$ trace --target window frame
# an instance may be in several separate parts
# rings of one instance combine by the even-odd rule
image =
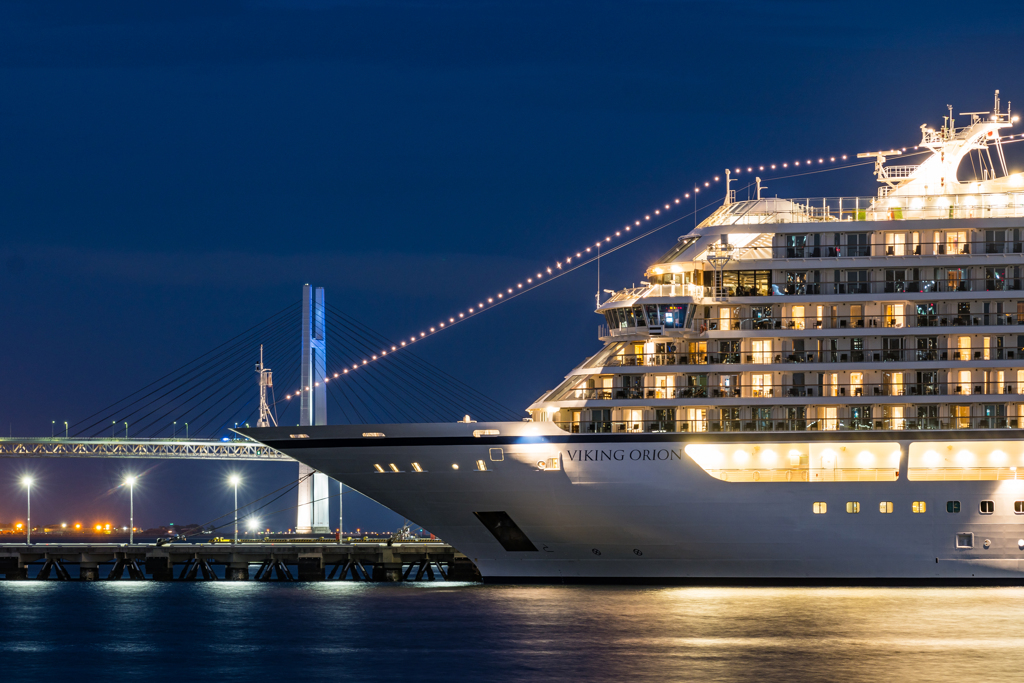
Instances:
[[[956,500],[947,501],[946,508],[948,513],[952,514],[956,514],[960,513],[961,509],[961,505],[960,501]]]
[[[812,505],[812,510],[813,514],[827,514],[827,502],[821,501],[815,501]]]
[[[894,510],[893,501],[881,501],[879,505],[879,512],[883,514],[892,514]]]
[[[994,514],[994,500],[982,500],[979,504],[979,513],[985,515]],[[986,503],[989,504],[990,508],[987,512],[985,509]]]
[[[1024,500],[1015,500],[1014,503],[1014,514],[1024,514]]]
[[[955,534],[955,548],[960,549],[973,549],[974,545],[974,532],[959,532]],[[969,544],[961,544],[961,539],[969,541]]]
[[[926,513],[927,507],[926,501],[912,501],[912,513],[920,514]]]
[[[847,501],[846,506],[846,512],[849,514],[858,514],[860,511],[860,505],[859,501]]]

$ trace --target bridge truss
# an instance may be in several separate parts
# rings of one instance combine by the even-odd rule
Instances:
[[[291,457],[261,444],[248,441],[221,441],[189,439],[159,440],[155,439],[55,438],[0,438],[0,458],[36,458],[59,457],[175,459],[190,460],[294,461]]]

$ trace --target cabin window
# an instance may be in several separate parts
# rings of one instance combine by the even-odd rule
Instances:
[[[981,501],[979,508],[981,514],[993,514],[994,510],[994,502],[990,500]]]
[[[890,501],[882,501],[879,505],[879,509],[880,513],[888,514],[893,512],[893,503]]]
[[[756,373],[751,376],[752,384],[753,397],[757,398],[766,397],[770,397],[773,395],[772,386],[772,377],[771,373]]]
[[[966,532],[956,534],[956,548],[973,548],[973,533]]]
[[[960,501],[947,501],[946,507],[948,513],[959,513],[961,509],[961,505]]]
[[[1019,500],[1014,502],[1014,510],[1015,514],[1024,514],[1024,500]]]
[[[827,502],[813,502],[813,514],[825,514],[827,511]]]
[[[912,513],[926,513],[926,501],[913,501],[912,504]]]
[[[772,361],[772,340],[752,340],[752,347],[753,362],[756,364],[770,364]]]
[[[860,509],[860,503],[855,501],[853,502],[846,502],[846,512],[852,514],[859,513]]]

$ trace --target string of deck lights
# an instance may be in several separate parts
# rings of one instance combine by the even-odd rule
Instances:
[[[604,245],[612,243],[614,238],[630,237],[633,228],[640,226],[681,205],[683,200],[696,199],[702,188],[706,190],[714,183],[721,182],[721,176],[716,175],[706,181],[694,183],[692,192],[687,192],[637,219],[592,245],[584,247],[560,260],[556,260],[553,267],[546,266],[524,280],[501,290],[472,306],[449,317],[447,322],[443,320],[415,335],[373,355],[323,378],[325,384],[357,370],[452,326],[476,316],[485,310],[541,285],[545,277],[555,275],[573,262],[574,257],[578,261]],[[844,154],[812,159],[743,166],[728,169],[737,176],[745,173],[811,168],[848,160],[849,155]],[[287,400],[300,395],[302,391],[310,391],[312,387],[306,386],[286,395]],[[1024,141],[1024,133],[1002,137],[1008,141],[1018,137],[1018,141]],[[919,150],[920,145],[911,148],[903,147],[900,151]],[[872,164],[873,160],[854,164],[858,166]],[[840,170],[852,166],[842,166],[831,170]],[[314,382],[314,387],[319,386],[321,382]]]

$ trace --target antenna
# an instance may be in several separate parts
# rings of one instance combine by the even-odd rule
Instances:
[[[999,95],[1000,91],[996,88],[994,95],[994,114],[998,116],[1000,113],[1000,100]]]
[[[735,197],[735,192],[730,189],[730,185],[733,181],[730,177],[730,171],[727,167],[725,170],[725,179],[726,192],[724,205],[728,206],[734,201]]]
[[[277,426],[277,421],[270,410],[266,394],[268,388],[272,389],[272,374],[271,370],[264,367],[263,360],[263,346],[261,343],[260,348],[260,360],[255,369],[259,374],[259,417],[257,423],[257,427],[262,428],[264,427]]]
[[[756,199],[761,200],[761,193],[762,187],[768,187],[761,185],[761,177],[755,177],[756,185]]]

